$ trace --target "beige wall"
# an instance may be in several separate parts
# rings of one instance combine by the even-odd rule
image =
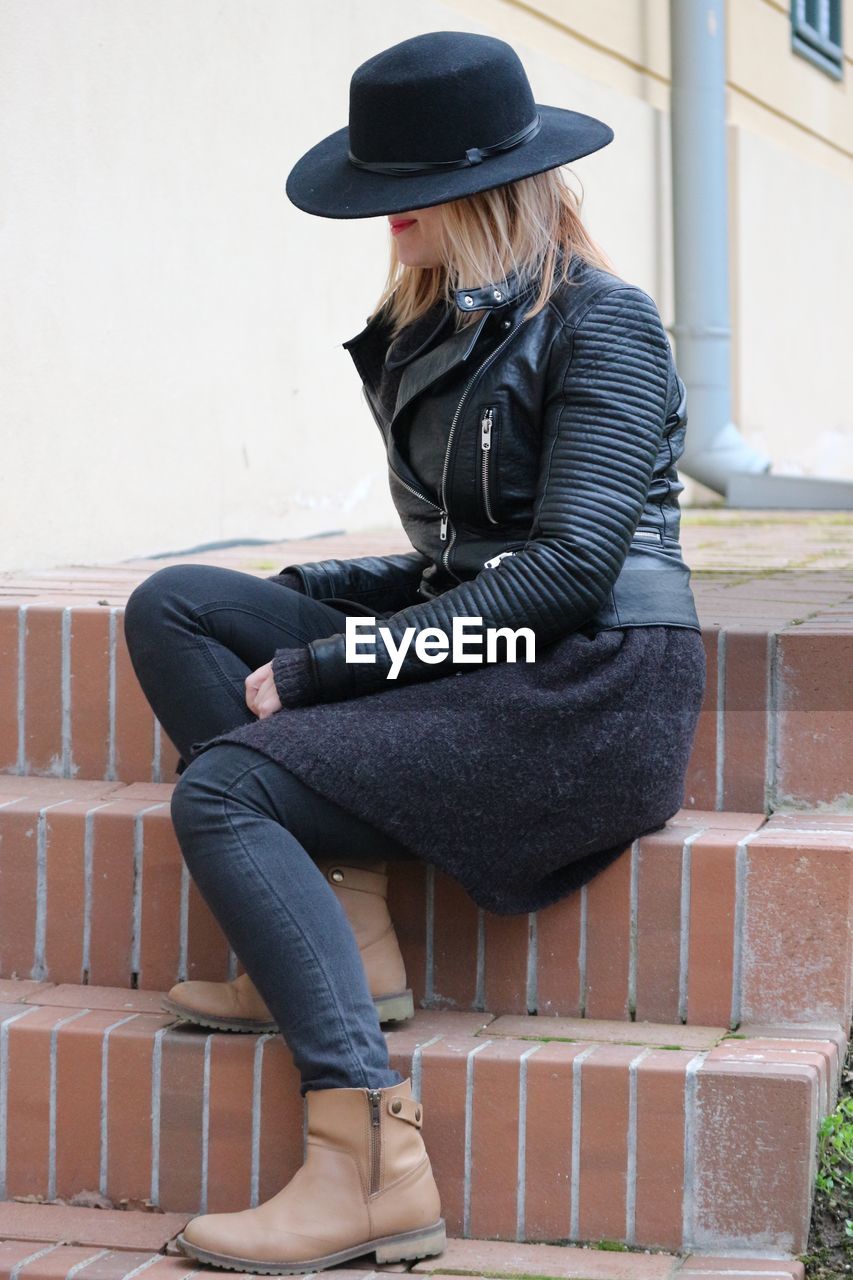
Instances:
[[[670,324],[672,297],[668,169],[668,6],[665,0],[456,0],[452,3],[380,0],[220,0],[0,0],[0,217],[4,231],[6,272],[0,311],[0,398],[4,404],[0,568],[40,567],[162,552],[227,538],[277,538],[394,522],[381,445],[342,342],[362,326],[385,270],[385,222],[315,219],[292,208],[282,190],[288,169],[308,146],[346,121],[349,76],[358,62],[397,40],[433,29],[484,30],[507,38],[519,49],[539,99],[601,115],[615,127],[615,144],[574,165],[588,223],[624,275],[651,290]],[[787,5],[766,0],[736,0],[729,32],[736,403],[744,433],[789,470],[853,476],[853,409],[843,381],[850,334],[844,229],[853,223],[853,133],[848,77],[841,86],[788,51]],[[853,30],[853,0],[848,0],[846,39]]]

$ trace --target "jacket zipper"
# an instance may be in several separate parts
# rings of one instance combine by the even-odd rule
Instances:
[[[440,490],[441,505],[435,503],[429,498],[402,479],[395,470],[391,468],[398,481],[411,493],[426,502],[440,513],[440,540],[445,543],[448,535],[449,513],[447,508],[446,483],[450,454],[453,438],[463,406],[473,385],[482,372],[488,367],[514,335],[520,325],[518,325],[509,332],[495,350],[474,372],[464,388],[453,417],[447,443],[443,466]],[[451,537],[442,557],[443,566],[448,570],[448,558],[456,537],[456,530],[453,526]]]
[[[489,494],[489,462],[491,450],[491,442],[493,423],[493,410],[490,406],[484,410],[481,420],[482,481],[483,498],[486,514],[491,523],[498,524],[492,512]]]
[[[367,1095],[371,1111],[370,1146],[370,1176],[369,1195],[373,1194],[379,1190],[380,1170],[380,1159],[381,1117],[380,1113],[381,1091],[377,1089],[367,1089]]]
[[[440,512],[444,518],[444,513],[440,507],[425,495],[414,488],[404,480],[395,469],[391,467],[392,472],[400,484],[413,494],[429,504],[436,510]]]
[[[464,388],[452,421],[448,439],[443,468],[440,492],[443,514],[441,540],[445,540],[447,535],[448,513],[446,490],[446,482],[451,448],[454,435],[461,413],[470,391],[479,377],[497,357],[521,326],[521,323],[512,329],[490,355],[471,376]],[[442,561],[445,569],[449,571],[448,559],[456,537],[456,530],[454,525],[450,540],[443,554]]]

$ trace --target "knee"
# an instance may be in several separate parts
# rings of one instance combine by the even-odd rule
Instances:
[[[126,634],[134,633],[152,623],[157,617],[161,616],[166,599],[175,589],[179,581],[183,584],[186,568],[194,566],[166,566],[152,573],[132,591],[126,603],[124,613],[124,624]]]
[[[220,759],[225,744],[212,747],[193,759],[183,771],[173,789],[170,804],[172,822],[180,843],[184,845],[185,839],[211,818],[220,804],[227,788],[227,779],[221,767]]]
[[[239,801],[251,807],[256,803],[254,780],[254,770],[263,769],[265,759],[256,752],[240,744],[227,742],[214,745],[194,758],[180,776],[172,792],[170,808],[173,825],[180,844],[185,851],[192,847],[191,835],[225,821],[225,800]]]
[[[195,564],[166,566],[152,573],[132,590],[125,605],[123,621],[125,636],[129,644],[134,640],[155,630],[167,615],[183,602],[191,602],[197,595],[206,566]]]

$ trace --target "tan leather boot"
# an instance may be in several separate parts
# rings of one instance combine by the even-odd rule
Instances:
[[[412,992],[406,985],[405,966],[387,904],[387,861],[355,866],[338,861],[316,859],[317,865],[325,875],[343,906],[354,932],[362,957],[370,991],[381,1022],[401,1021],[412,1017],[414,1012]],[[270,1010],[247,973],[242,973],[234,980],[223,982],[191,980],[176,984],[161,1000],[162,1007],[183,1021],[218,1029],[259,1033],[279,1030]]]
[[[381,1089],[339,1088],[307,1091],[307,1152],[305,1162],[288,1184],[271,1199],[254,1208],[230,1213],[203,1214],[190,1220],[175,1241],[184,1254],[218,1267],[265,1274],[291,1274],[322,1269],[374,1251],[377,1265],[441,1254],[447,1242],[439,1195],[421,1133],[424,1106],[412,1097],[409,1078],[401,1083]]]

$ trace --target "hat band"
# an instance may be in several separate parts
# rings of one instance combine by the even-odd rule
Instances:
[[[498,143],[480,148],[476,147],[467,150],[463,159],[434,162],[366,162],[358,159],[350,149],[348,155],[349,161],[355,166],[368,171],[395,176],[405,176],[422,173],[458,169],[478,164],[487,157],[512,150],[531,140],[541,129],[541,119],[538,113],[533,121],[522,129]]]

